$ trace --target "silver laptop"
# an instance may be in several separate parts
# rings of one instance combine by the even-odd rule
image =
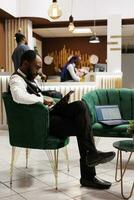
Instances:
[[[112,125],[116,125],[127,124],[128,122],[128,120],[123,120],[121,117],[121,115],[118,105],[105,105],[101,106],[95,106],[97,118],[98,122],[103,123],[101,124],[112,126]]]

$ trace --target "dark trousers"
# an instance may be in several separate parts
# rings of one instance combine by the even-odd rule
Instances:
[[[57,136],[60,138],[62,138],[70,136],[76,136],[77,138],[78,145],[80,156],[80,165],[81,177],[83,178],[90,179],[96,175],[95,168],[96,167],[88,167],[86,164],[86,155],[88,150],[91,154],[96,152],[96,150],[93,139],[92,135],[90,119],[85,103],[81,101],[77,101],[72,103],[66,104],[57,109],[52,112],[50,110],[50,134]]]

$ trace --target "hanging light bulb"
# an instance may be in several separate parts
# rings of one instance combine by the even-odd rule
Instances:
[[[52,0],[52,4],[50,6],[48,10],[48,14],[50,18],[54,19],[58,19],[62,14],[62,12],[60,8],[58,7],[57,0]]]
[[[70,32],[74,31],[75,27],[74,24],[73,17],[74,16],[70,15],[69,20],[69,26],[68,27]]]

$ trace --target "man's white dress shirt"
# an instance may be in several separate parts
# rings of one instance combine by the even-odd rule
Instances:
[[[35,94],[29,94],[27,91],[27,84],[22,77],[16,74],[15,74],[10,77],[9,84],[11,92],[13,99],[16,103],[25,104],[33,104],[39,102],[43,103],[44,102],[44,98],[42,94],[40,92],[40,96],[36,96]],[[17,71],[23,76],[26,77],[26,76],[23,72],[18,69]]]
[[[75,69],[75,65],[73,62],[72,64],[70,63],[67,67],[67,69],[69,72],[73,80],[79,82],[80,81],[80,77],[76,74]]]

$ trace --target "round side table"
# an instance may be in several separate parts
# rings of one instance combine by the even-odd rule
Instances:
[[[121,194],[124,199],[128,199],[132,196],[134,188],[134,181],[129,195],[130,196],[125,196],[124,193],[124,186],[123,188],[124,183],[123,181],[124,175],[127,169],[128,164],[134,151],[134,141],[132,140],[121,140],[123,141],[118,141],[113,143],[113,145],[117,150],[118,148],[117,157],[116,166],[115,179],[117,182],[121,182]],[[130,154],[126,163],[124,167],[124,168],[123,170],[122,161],[122,151],[129,152]],[[120,172],[120,176],[118,179],[118,166],[119,168]]]

